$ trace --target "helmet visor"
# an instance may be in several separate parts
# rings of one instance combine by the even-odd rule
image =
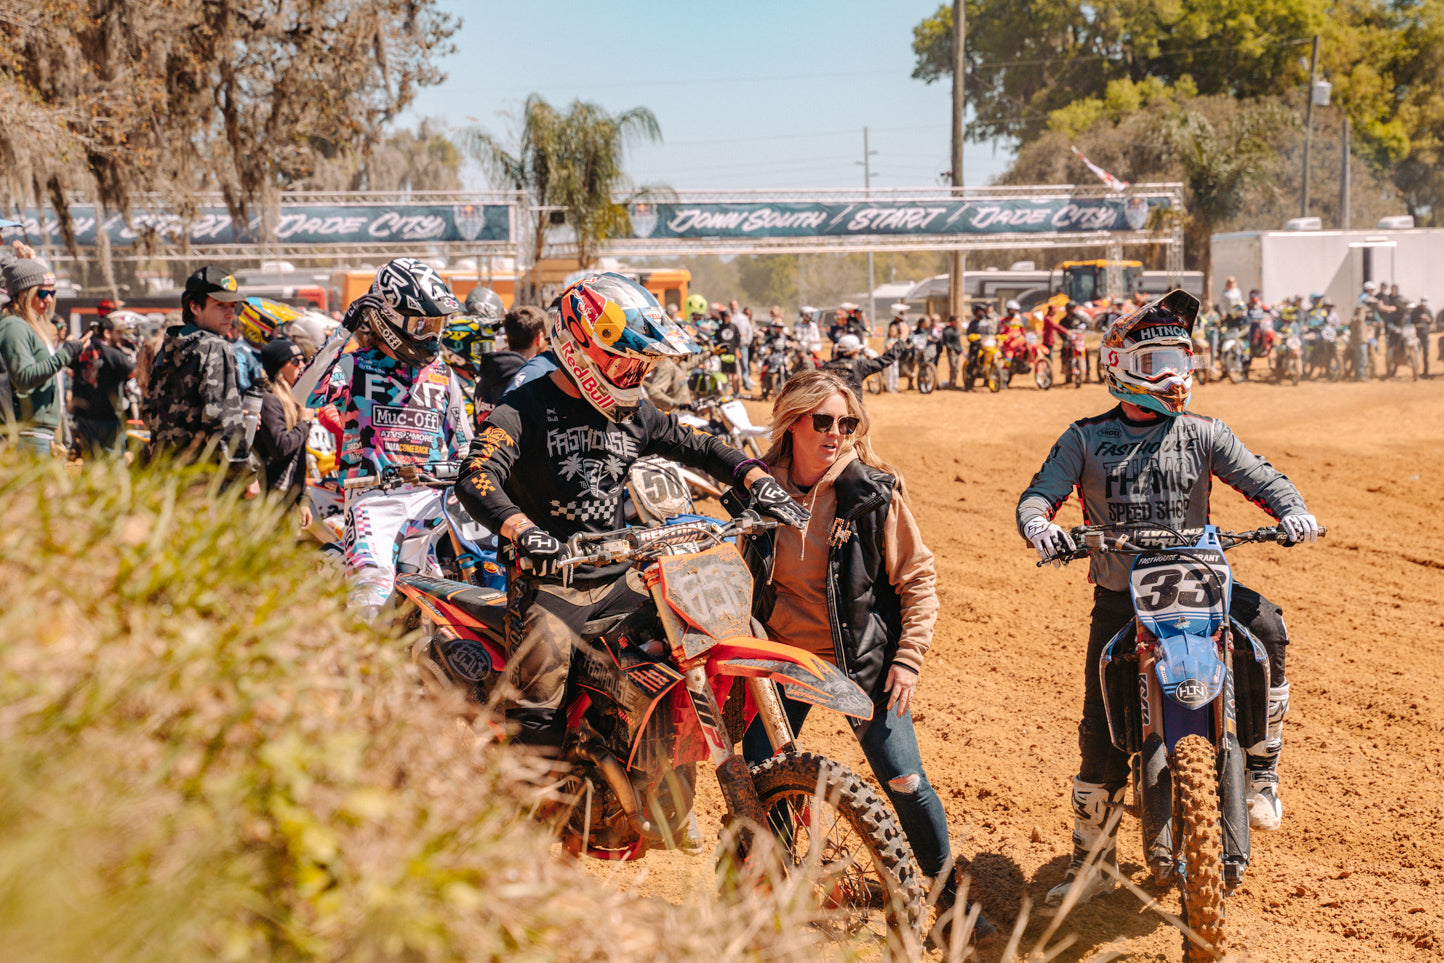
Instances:
[[[1136,348],[1129,354],[1129,371],[1146,381],[1156,381],[1169,376],[1185,377],[1193,370],[1193,355],[1190,350],[1176,345],[1162,345]]]
[[[654,363],[652,359],[643,359],[608,354],[604,359],[600,359],[598,366],[605,378],[614,386],[621,389],[635,388],[642,383]]]

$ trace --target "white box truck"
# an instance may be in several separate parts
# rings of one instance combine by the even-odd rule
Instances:
[[[1342,310],[1355,303],[1366,279],[1399,286],[1401,296],[1412,302],[1425,297],[1436,315],[1444,306],[1444,229],[1377,229],[1340,231],[1298,230],[1214,234],[1211,239],[1213,302],[1223,305],[1222,292],[1228,277],[1233,276],[1243,294],[1258,288],[1265,303],[1271,305],[1293,295],[1327,294]]]

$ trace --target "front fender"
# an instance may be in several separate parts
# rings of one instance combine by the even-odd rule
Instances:
[[[770,679],[785,687],[788,697],[797,701],[832,709],[848,716],[864,720],[871,719],[875,707],[864,691],[833,664],[801,649],[779,643],[748,637],[734,637],[714,645],[708,654],[709,674]]]
[[[1164,697],[1189,710],[1198,710],[1216,700],[1223,691],[1226,669],[1215,640],[1203,635],[1183,634],[1161,639],[1155,669],[1156,676]]]

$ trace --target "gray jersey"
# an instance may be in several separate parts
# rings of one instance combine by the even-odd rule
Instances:
[[[1074,422],[1061,436],[1019,500],[1016,513],[1019,533],[1030,519],[1040,517],[1051,519],[1076,487],[1082,503],[1084,522],[1091,525],[1154,524],[1178,529],[1199,528],[1209,521],[1209,496],[1215,475],[1276,518],[1306,512],[1303,500],[1293,483],[1264,459],[1250,452],[1222,421],[1190,413],[1143,422],[1127,420],[1120,406],[1102,415]],[[1128,559],[1109,553],[1091,557],[1089,580],[1115,591],[1128,589]]]

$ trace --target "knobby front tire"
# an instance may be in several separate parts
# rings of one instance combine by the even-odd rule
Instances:
[[[825,925],[850,942],[860,935],[900,950],[920,945],[928,898],[910,848],[888,805],[852,771],[831,759],[811,753],[774,756],[751,769],[763,810],[767,812],[785,871],[790,873],[813,866],[818,874],[812,888],[820,909],[828,916]]]
[[[1175,847],[1182,874],[1179,880],[1183,920],[1212,950],[1198,946],[1184,935],[1184,963],[1212,963],[1225,951],[1224,916],[1224,886],[1216,756],[1215,747],[1200,735],[1189,735],[1179,740],[1175,748],[1172,775],[1174,808],[1177,821]]]

